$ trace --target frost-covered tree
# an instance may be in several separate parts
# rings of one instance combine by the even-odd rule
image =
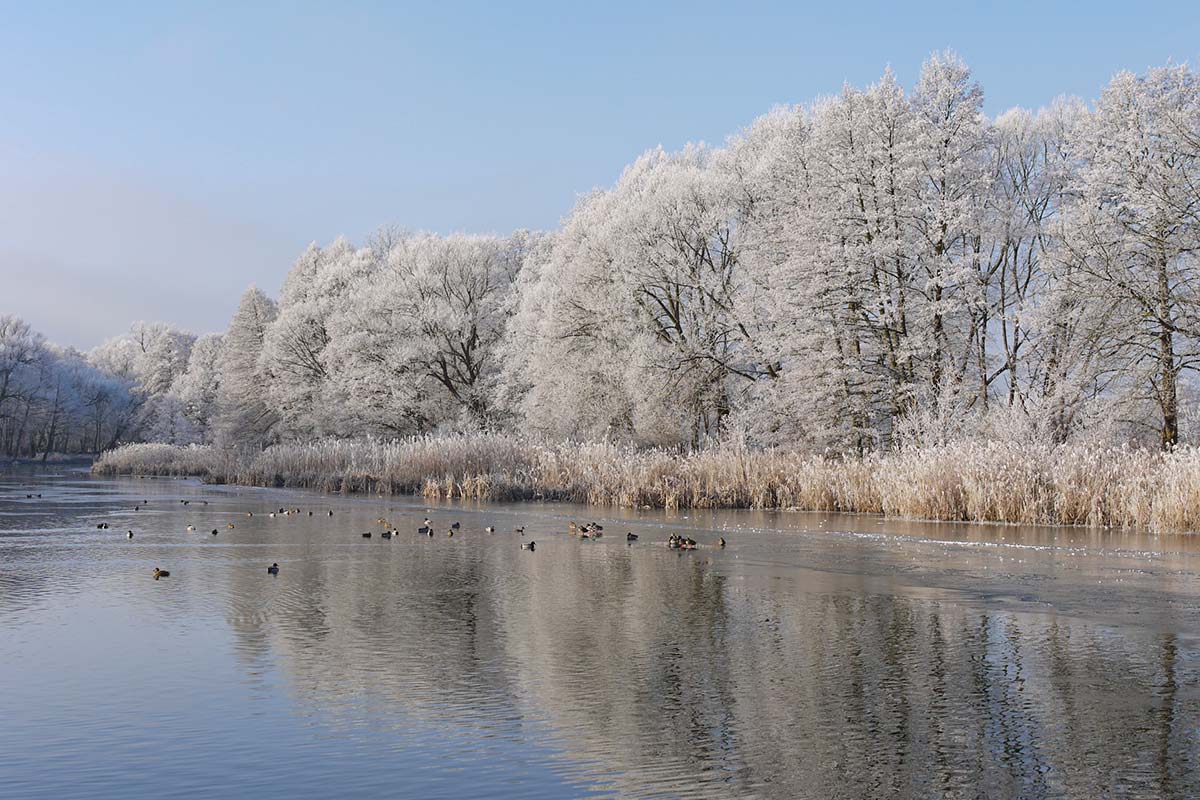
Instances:
[[[634,401],[641,387],[630,384],[627,373],[637,354],[629,321],[634,313],[632,301],[615,266],[615,242],[607,225],[619,212],[616,194],[596,191],[580,199],[547,250],[531,254],[530,275],[518,283],[522,293],[518,303],[519,349],[508,351],[515,370],[523,370],[528,391],[521,403],[521,428],[537,435],[573,439],[628,438],[634,434]]]
[[[182,412],[191,423],[199,440],[208,443],[213,440],[215,433],[214,425],[218,414],[221,374],[221,363],[223,355],[222,335],[206,335],[196,340],[192,348],[187,367],[184,373],[176,378],[169,393],[182,404]]]
[[[1079,164],[1070,181],[1075,197],[1062,227],[1061,257],[1064,283],[1076,301],[1086,306],[1095,325],[1088,333],[1103,350],[1116,385],[1128,390],[1131,401],[1143,400],[1155,409],[1157,436],[1164,449],[1175,445],[1179,437],[1179,376],[1200,367],[1200,151],[1200,79],[1185,66],[1151,70],[1145,77],[1121,72],[1105,90],[1077,143]]]
[[[329,321],[343,307],[350,292],[378,266],[375,254],[370,248],[355,249],[345,238],[339,238],[326,249],[311,245],[294,265],[285,282],[280,298],[278,315],[266,333],[262,364],[267,374],[269,402],[279,416],[276,432],[288,438],[307,438],[327,432],[338,424],[326,416],[327,407],[322,396],[330,376],[323,354],[330,342]]]
[[[331,319],[332,340],[323,366],[338,401],[351,411],[350,420],[369,431],[414,432],[442,425],[475,429],[492,427],[497,420],[496,389],[500,368],[498,353],[515,278],[531,236],[520,232],[509,238],[457,235],[446,237],[423,235],[401,237],[394,241],[385,262],[359,280],[340,313]]]
[[[257,288],[252,287],[243,294],[239,307],[231,321],[222,343],[222,366],[218,390],[218,413],[216,421],[215,438],[218,443],[231,448],[259,448],[270,442],[278,417],[276,411],[268,404],[266,388],[266,371],[261,362],[266,334],[277,313],[276,304]]]
[[[6,412],[5,404],[18,399],[29,387],[28,377],[43,356],[44,348],[44,339],[23,320],[11,314],[1,314],[0,319],[0,419]]]
[[[931,445],[966,436],[998,436],[1056,443],[1079,437],[1142,437],[1148,429],[1164,448],[1181,440],[1189,373],[1200,370],[1200,304],[1196,292],[1200,221],[1200,88],[1195,71],[1178,66],[1115,78],[1094,108],[1066,98],[1036,112],[1016,108],[989,120],[980,87],[962,60],[949,51],[928,58],[914,87],[905,88],[890,70],[865,89],[851,86],[807,106],[773,109],[719,147],[691,144],[676,152],[653,148],[627,167],[612,186],[581,196],[558,230],[548,235],[438,236],[385,227],[359,247],[344,239],[304,250],[283,285],[278,308],[258,290],[248,292],[223,342],[142,323],[82,358],[46,345],[12,320],[0,321],[0,444],[9,450],[70,441],[86,448],[137,436],[258,446],[282,439],[504,429],[537,436],[696,448],[724,438],[853,455],[902,443]]]

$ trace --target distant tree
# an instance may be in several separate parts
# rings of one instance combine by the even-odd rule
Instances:
[[[28,389],[27,384],[22,381],[24,374],[40,360],[44,351],[44,341],[41,335],[32,330],[26,322],[10,314],[0,314],[0,415],[4,415],[6,402],[12,401]]]

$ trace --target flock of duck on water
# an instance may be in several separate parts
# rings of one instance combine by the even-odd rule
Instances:
[[[579,524],[573,520],[568,525],[568,534],[583,540],[600,540],[603,536],[603,526],[593,522]],[[693,539],[672,532],[666,543],[668,548],[676,550],[694,550],[701,546]],[[399,528],[381,516],[376,522],[385,528],[380,535],[382,539],[391,539],[400,533]],[[435,535],[434,522],[426,516],[421,526],[417,528],[417,533],[431,538]],[[277,511],[268,512],[267,516],[272,518],[304,514],[300,508],[288,509],[280,507]],[[453,537],[461,528],[461,522],[453,521],[446,530],[446,537]],[[155,566],[152,574],[155,580],[171,576],[169,571]],[[536,541],[521,542],[521,550],[536,551]],[[639,539],[638,535],[630,531],[625,536],[628,547]],[[278,575],[281,570],[277,562],[266,568],[269,575]],[[135,513],[150,503],[147,499],[134,506]],[[512,531],[524,537],[525,527],[517,525]],[[716,548],[724,548],[727,544],[721,536],[715,543]],[[97,529],[105,530],[111,528],[107,522],[97,523]],[[496,533],[494,526],[487,526],[483,530],[487,535]],[[186,532],[197,531],[196,525],[187,525]],[[370,531],[361,534],[362,538],[371,538],[374,534]],[[134,539],[134,530],[127,530],[127,539]],[[191,505],[191,500],[181,499],[180,503],[184,506]],[[211,530],[211,536],[218,536],[219,530],[215,528]],[[229,522],[226,529],[236,529],[234,523]],[[329,508],[327,515],[331,518],[335,513]],[[253,512],[247,511],[245,517],[254,517]],[[201,500],[200,504],[208,506],[208,500]],[[26,494],[27,499],[33,499],[36,495]],[[315,513],[309,509],[307,516],[312,517]]]

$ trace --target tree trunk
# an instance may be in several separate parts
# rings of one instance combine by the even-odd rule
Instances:
[[[1178,443],[1178,419],[1177,378],[1178,370],[1176,366],[1171,318],[1169,273],[1165,256],[1162,256],[1158,265],[1159,323],[1159,385],[1158,398],[1162,415],[1161,445],[1164,450],[1171,450]]]

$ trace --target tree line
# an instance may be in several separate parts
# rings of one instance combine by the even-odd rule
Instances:
[[[503,430],[562,440],[615,440],[691,449],[732,436],[755,443],[852,454],[982,436],[1055,443],[1084,439],[1174,446],[1188,437],[1200,356],[1200,302],[1196,284],[1200,243],[1200,80],[1184,65],[1116,75],[1093,105],[1065,97],[1036,112],[1016,108],[991,119],[984,114],[982,89],[959,58],[948,52],[930,57],[910,91],[889,71],[877,82],[800,106],[774,109],[718,147],[692,144],[677,152],[652,149],[627,167],[614,186],[582,196],[556,232],[438,236],[385,228],[359,247],[343,239],[302,253],[276,300],[251,287],[223,335],[199,338],[145,323],[85,355],[34,342],[21,357],[0,327],[0,427],[5,447],[99,447],[130,438],[261,447],[272,442],[469,430]],[[109,383],[103,403],[89,381]],[[56,412],[58,386],[72,399]]]

